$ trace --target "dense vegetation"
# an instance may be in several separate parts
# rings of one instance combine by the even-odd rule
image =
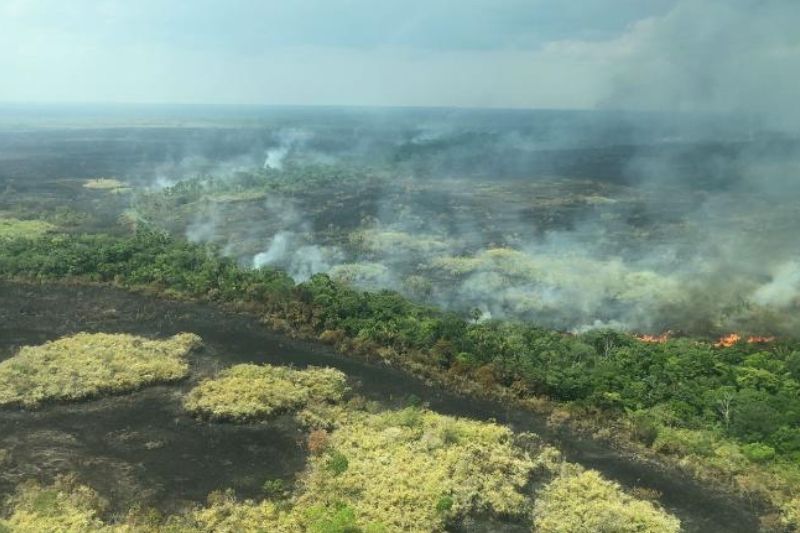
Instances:
[[[311,403],[340,401],[346,391],[346,376],[340,371],[329,368],[310,368],[302,370],[267,365],[241,364],[224,370],[215,378],[205,380],[189,392],[184,402],[185,407],[190,411],[212,419],[241,420],[263,419],[282,412],[299,410]]]
[[[691,339],[671,339],[664,342],[643,342],[631,336],[606,330],[573,336],[520,323],[480,322],[419,306],[392,292],[361,292],[320,275],[296,286],[287,275],[277,271],[244,269],[210,249],[176,240],[157,232],[143,231],[130,239],[103,236],[49,237],[0,241],[0,274],[42,280],[72,277],[130,287],[147,286],[169,294],[246,305],[265,314],[270,324],[338,345],[340,349],[360,353],[376,353],[432,375],[456,381],[468,376],[487,392],[502,391],[520,398],[545,397],[567,406],[570,414],[602,421],[652,451],[677,457],[700,475],[727,480],[742,490],[771,498],[776,505],[787,505],[800,483],[800,346],[789,340],[765,343],[741,341],[726,347]],[[798,514],[787,506],[784,521]]]
[[[27,346],[20,349],[16,355],[0,363],[0,405],[14,404],[34,407],[45,401],[54,400],[74,401],[108,392],[114,393],[125,392],[153,383],[174,381],[185,377],[188,372],[188,364],[185,358],[186,354],[201,342],[198,336],[187,333],[178,334],[167,340],[153,340],[125,334],[79,333],[37,346]]]

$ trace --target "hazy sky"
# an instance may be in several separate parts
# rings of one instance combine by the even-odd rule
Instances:
[[[780,71],[800,65],[798,0],[192,0],[0,0],[0,102],[125,102],[478,106],[501,107],[584,108],[607,104],[618,107],[736,108],[754,96],[732,93],[719,87],[735,84],[750,61],[772,61],[757,76],[775,76]],[[781,74],[787,96],[796,92],[798,74]],[[765,90],[751,83],[738,92]],[[717,65],[722,59],[728,71],[717,73]]]

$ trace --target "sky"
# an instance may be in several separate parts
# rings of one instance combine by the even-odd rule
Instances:
[[[753,105],[766,91],[787,105],[799,89],[800,53],[800,1],[792,0],[232,0],[0,0],[0,102],[68,102],[311,105],[499,107],[504,108],[621,108],[731,110]]]

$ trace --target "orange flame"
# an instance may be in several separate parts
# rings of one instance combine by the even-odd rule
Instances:
[[[774,336],[751,336],[747,338],[747,342],[752,344],[755,343],[760,343],[758,344],[774,342],[775,338]]]
[[[641,341],[647,343],[663,343],[667,342],[671,333],[670,330],[659,335],[637,335],[636,338]]]
[[[720,338],[713,346],[720,347],[731,347],[737,343],[741,340],[741,336],[736,333],[731,333],[727,335]]]
[[[721,338],[713,345],[717,347],[731,347],[743,339],[738,333],[731,333]],[[750,336],[745,339],[745,341],[750,344],[758,344],[771,342],[775,340],[775,336]]]

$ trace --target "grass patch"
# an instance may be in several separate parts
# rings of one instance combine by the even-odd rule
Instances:
[[[335,429],[330,433],[329,452],[309,457],[310,462],[302,481],[303,491],[296,499],[296,506],[308,509],[326,508],[333,513],[332,501],[351,510],[358,526],[365,528],[382,528],[386,531],[443,531],[446,525],[463,515],[481,512],[521,516],[526,514],[528,500],[522,489],[539,466],[546,464],[555,469],[557,451],[547,447],[538,455],[530,454],[515,445],[512,432],[508,428],[495,424],[451,417],[416,408],[375,413],[332,406],[326,418],[334,421]]]
[[[680,529],[680,521],[649,502],[636,499],[622,491],[618,484],[604,479],[595,471],[583,471],[568,466],[562,474],[548,485],[540,494],[534,508],[534,530],[541,533],[591,533],[601,531],[620,533],[677,533]]]
[[[28,238],[36,238],[55,230],[56,226],[50,223],[40,220],[21,220],[14,218],[0,218],[0,240],[5,239]]]
[[[216,378],[205,380],[189,392],[184,401],[185,408],[198,415],[212,419],[239,421],[264,419],[283,412],[299,410],[312,403],[340,401],[347,391],[346,376],[336,369],[310,367],[304,370],[297,370],[285,367],[267,365],[241,364],[223,370]]]
[[[16,355],[0,363],[0,405],[16,404],[33,407],[50,400],[79,400],[105,393],[117,393],[133,390],[147,384],[173,381],[185,377],[188,372],[188,364],[185,357],[189,351],[200,344],[200,338],[194,334],[182,333],[165,340],[152,340],[127,334],[79,333],[37,346],[27,346],[20,349]]]
[[[7,501],[7,505],[12,511],[6,520],[0,519],[0,532],[29,533],[52,532],[85,532],[105,530],[103,522],[97,517],[105,507],[105,503],[91,488],[78,484],[73,477],[59,477],[51,486],[42,486],[30,481],[19,486],[15,494]]]
[[[447,250],[448,244],[435,236],[425,235],[413,235],[401,231],[385,230],[378,228],[370,228],[354,231],[348,237],[351,245],[364,252],[379,254],[394,253],[402,254],[411,253],[417,253],[428,254]]]

